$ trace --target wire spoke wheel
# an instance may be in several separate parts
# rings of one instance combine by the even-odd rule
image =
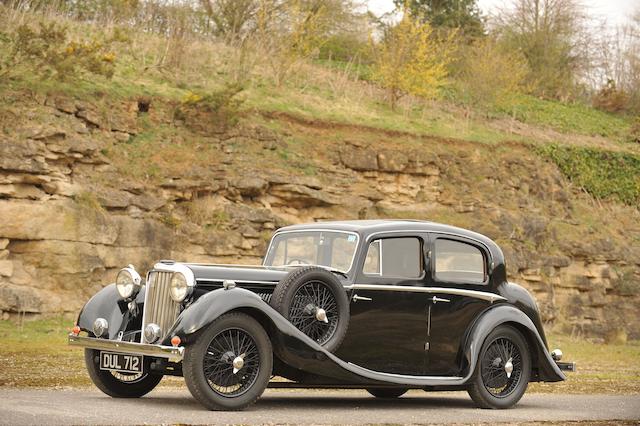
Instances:
[[[239,328],[230,328],[222,331],[213,338],[209,344],[203,359],[203,371],[207,382],[213,391],[222,396],[229,397],[236,397],[245,393],[255,382],[260,369],[260,357],[257,345],[249,333]]]
[[[330,287],[322,281],[314,280],[305,283],[297,289],[293,296],[289,310],[288,317],[293,325],[318,343],[322,345],[332,338],[336,331],[339,319],[338,304],[336,297]],[[326,322],[324,319],[326,314]]]
[[[503,398],[509,396],[518,386],[523,372],[522,355],[519,348],[509,339],[504,337],[500,337],[491,342],[484,353],[481,363],[481,373],[482,381],[487,391],[492,395],[499,398]]]

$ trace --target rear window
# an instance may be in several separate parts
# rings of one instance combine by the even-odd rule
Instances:
[[[444,239],[437,239],[435,243],[435,278],[440,281],[479,283],[484,283],[486,274],[484,257],[480,249],[472,245],[462,242]]]

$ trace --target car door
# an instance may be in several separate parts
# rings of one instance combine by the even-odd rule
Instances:
[[[489,266],[491,262],[488,250],[479,242],[458,236],[443,234],[432,234],[431,239],[429,285],[432,290],[430,302],[428,308],[427,364],[426,373],[430,375],[455,376],[461,374],[460,347],[466,333],[475,318],[494,301],[495,295],[488,291],[490,281]]]
[[[342,359],[375,371],[398,374],[423,375],[426,365],[425,344],[427,336],[427,316],[428,294],[416,290],[424,290],[427,276],[425,251],[426,243],[426,235],[407,234],[395,234],[379,235],[369,240],[357,270],[356,279],[351,292],[351,316],[347,334],[338,354]]]

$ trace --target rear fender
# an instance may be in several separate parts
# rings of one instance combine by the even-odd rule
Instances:
[[[532,357],[533,368],[537,370],[537,375],[533,374],[532,381],[539,381],[552,382],[565,380],[566,377],[551,357],[542,338],[535,325],[527,315],[515,307],[507,305],[498,305],[487,311],[474,323],[464,346],[464,353],[470,369],[470,373],[474,370],[483,344],[487,336],[497,327],[504,324],[512,326],[520,331],[527,341]]]

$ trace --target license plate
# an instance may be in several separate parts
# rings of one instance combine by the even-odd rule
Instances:
[[[102,351],[100,354],[100,366],[101,370],[105,370],[132,373],[141,373],[143,370],[143,355],[134,355],[106,352]]]

